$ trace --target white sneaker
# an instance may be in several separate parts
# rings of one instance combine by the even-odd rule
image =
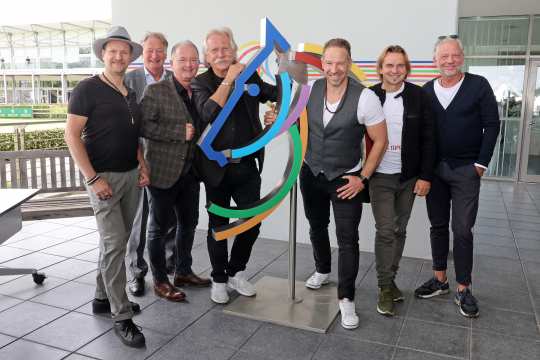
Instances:
[[[355,303],[347,298],[345,298],[339,301],[339,306],[341,314],[341,324],[343,328],[348,329],[356,329],[359,325],[359,319],[355,311]]]
[[[311,289],[317,289],[321,288],[321,286],[329,283],[329,274],[323,274],[316,271],[310,278],[306,281],[305,286]]]
[[[231,289],[235,290],[240,294],[244,296],[252,296],[256,295],[256,289],[254,285],[247,281],[244,275],[244,271],[241,271],[236,273],[234,277],[229,277],[228,285]]]
[[[227,292],[226,283],[217,283],[213,281],[212,280],[211,296],[211,300],[219,304],[224,304],[228,302],[229,300],[229,296]]]

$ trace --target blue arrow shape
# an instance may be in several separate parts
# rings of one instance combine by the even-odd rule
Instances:
[[[233,91],[222,109],[214,121],[203,133],[199,142],[199,146],[208,158],[217,162],[222,168],[229,162],[223,152],[214,150],[212,144],[227,120],[234,107],[240,99],[245,89],[246,82],[264,61],[272,52],[275,46],[278,46],[280,51],[284,52],[290,50],[290,45],[274,26],[266,16],[261,22],[262,38],[264,39],[263,46],[238,77],[235,81],[235,86]],[[252,95],[257,94],[259,90],[257,86],[253,84],[248,84],[248,93]]]

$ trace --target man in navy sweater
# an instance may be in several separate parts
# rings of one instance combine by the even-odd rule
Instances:
[[[463,73],[460,69],[464,62],[463,46],[456,35],[440,37],[435,47],[434,62],[438,68],[441,76],[425,84],[424,88],[431,97],[438,138],[436,168],[431,189],[427,197],[428,214],[431,224],[430,234],[433,262],[434,277],[415,290],[415,295],[420,298],[427,298],[448,293],[449,289],[446,273],[449,248],[449,233],[450,213],[453,236],[453,254],[457,286],[455,301],[462,315],[468,317],[477,317],[479,313],[478,305],[470,290],[471,276],[473,265],[473,237],[472,230],[477,216],[481,178],[486,170],[493,153],[500,127],[497,104],[493,91],[485,78],[469,73]]]

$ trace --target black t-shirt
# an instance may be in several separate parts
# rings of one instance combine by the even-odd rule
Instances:
[[[68,106],[68,113],[87,117],[88,119],[83,129],[82,136],[90,161],[96,172],[123,172],[131,170],[138,166],[137,151],[139,140],[140,110],[136,100],[135,92],[129,89],[127,100],[117,91],[104,82],[96,75],[82,81],[76,86],[71,95]]]

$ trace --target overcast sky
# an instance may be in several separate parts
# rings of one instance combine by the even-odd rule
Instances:
[[[41,24],[63,22],[93,20],[111,20],[111,0],[1,0],[0,11],[0,25],[14,25]]]

